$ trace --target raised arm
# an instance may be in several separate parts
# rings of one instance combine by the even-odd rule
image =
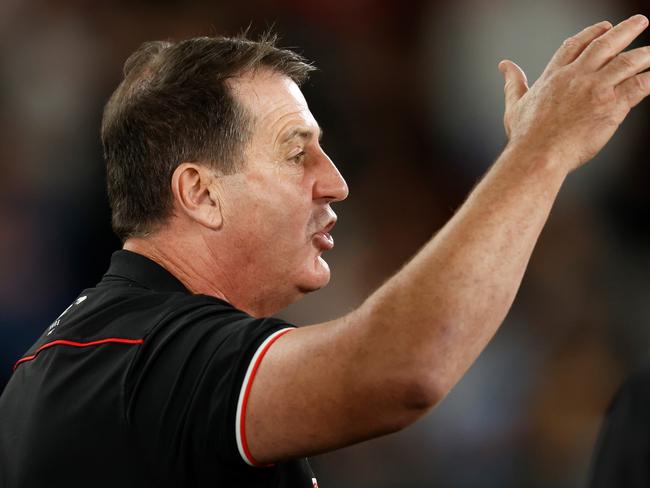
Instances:
[[[564,42],[536,83],[529,90],[523,71],[508,60],[499,65],[505,77],[505,124],[509,139],[506,149],[454,217],[397,273],[352,313],[327,323],[304,327],[283,335],[270,348],[259,366],[248,398],[245,418],[247,446],[251,456],[260,464],[330,450],[404,428],[420,417],[448,393],[481,352],[501,323],[511,305],[537,239],[567,173],[594,156],[606,144],[629,111],[650,92],[650,74],[639,74],[650,66],[650,48],[645,47],[621,53],[648,25],[645,17],[635,16],[612,28],[611,23],[597,23]]]

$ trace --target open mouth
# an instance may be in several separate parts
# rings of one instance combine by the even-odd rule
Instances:
[[[327,225],[322,229],[314,234],[312,238],[317,247],[325,251],[332,249],[334,246],[334,240],[330,232],[336,223],[336,215],[333,215]]]
[[[320,231],[313,235],[313,241],[317,247],[325,251],[330,250],[334,247],[334,242],[333,238],[329,232]]]

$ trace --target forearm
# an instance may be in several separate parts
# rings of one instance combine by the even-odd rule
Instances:
[[[564,171],[552,169],[552,162],[541,156],[527,154],[525,150],[507,148],[456,214],[424,247],[407,265],[371,296],[356,313],[368,331],[380,362],[372,367],[387,371],[401,370],[410,375],[419,375],[422,382],[438,397],[445,394],[456,383],[482,350],[500,325],[512,303],[535,244],[565,176]]]

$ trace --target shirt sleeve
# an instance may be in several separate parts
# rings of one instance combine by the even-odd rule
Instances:
[[[152,466],[163,463],[167,466],[176,465],[172,471],[208,473],[215,463],[239,469],[250,469],[261,466],[253,458],[248,449],[244,422],[248,397],[256,372],[266,353],[276,340],[295,327],[275,318],[257,319],[235,309],[226,312],[207,306],[177,314],[183,319],[161,324],[146,337],[137,358],[132,366],[127,383],[125,409],[127,425],[131,428]]]
[[[599,435],[592,464],[590,488],[610,488],[615,486],[621,488],[640,488],[650,486],[650,373],[642,372],[634,375],[622,386],[608,410]]]

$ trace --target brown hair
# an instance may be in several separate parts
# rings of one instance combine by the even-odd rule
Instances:
[[[269,68],[301,84],[315,68],[301,56],[292,51],[275,47],[276,35],[264,34],[258,42],[242,37],[199,37],[178,42],[162,41],[146,42],[125,61],[124,78],[107,103],[103,115],[101,134],[107,168],[107,187],[114,232],[123,240],[152,232],[169,217],[172,209],[171,176],[178,165],[184,161],[205,162],[226,175],[241,169],[243,149],[250,135],[253,119],[235,99],[229,89],[227,80],[243,73],[263,67]]]

